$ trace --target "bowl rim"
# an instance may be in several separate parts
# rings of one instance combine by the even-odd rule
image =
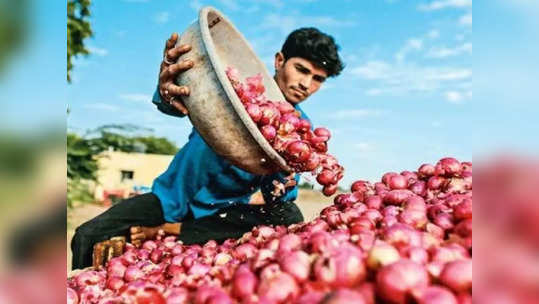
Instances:
[[[240,118],[242,122],[256,142],[262,149],[269,158],[283,170],[289,172],[295,172],[278,153],[273,148],[267,140],[263,136],[258,127],[248,114],[232,86],[227,76],[223,67],[219,61],[214,43],[209,30],[208,21],[207,17],[209,13],[213,13],[217,15],[231,27],[248,49],[248,50],[263,68],[263,73],[270,75],[265,65],[260,60],[244,36],[224,14],[215,8],[210,6],[206,6],[201,9],[199,13],[199,23],[202,39],[212,66],[215,73],[218,79],[234,109]],[[279,90],[279,94],[283,94]]]

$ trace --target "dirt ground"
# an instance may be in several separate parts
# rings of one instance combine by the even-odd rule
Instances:
[[[90,219],[105,211],[107,208],[100,205],[88,203],[89,204],[83,204],[68,211],[67,220],[67,242],[68,246],[67,251],[67,269],[71,270],[71,251],[69,245],[73,236],[75,228]],[[323,208],[331,204],[333,199],[325,197],[318,191],[300,189],[296,203],[302,212],[306,222],[309,221],[316,217]]]

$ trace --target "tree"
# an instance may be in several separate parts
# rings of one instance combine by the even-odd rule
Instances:
[[[70,73],[73,67],[72,61],[72,57],[75,57],[80,54],[85,55],[91,54],[84,44],[84,39],[92,36],[93,34],[89,20],[91,0],[68,0],[67,3],[67,81],[71,83],[71,77]]]
[[[28,0],[19,0],[17,1],[0,1],[0,72],[2,72],[8,61],[11,55],[15,54],[20,47],[24,45],[24,40],[27,36],[28,16],[27,17],[28,9]]]

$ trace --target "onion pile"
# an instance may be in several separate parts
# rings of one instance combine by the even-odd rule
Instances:
[[[257,125],[261,133],[277,152],[286,160],[288,165],[297,172],[312,172],[319,184],[323,186],[323,195],[330,196],[336,193],[338,183],[343,177],[344,169],[338,162],[335,157],[327,153],[328,149],[327,143],[331,137],[330,131],[322,127],[312,129],[311,123],[307,120],[302,118],[300,113],[289,103],[285,101],[271,101],[264,96],[265,88],[262,82],[262,75],[258,74],[251,77],[247,77],[245,83],[240,82],[238,69],[230,67],[226,69],[226,73],[237,95],[251,118]]]
[[[352,184],[350,192],[341,194],[312,221],[288,226],[257,226],[237,240],[230,239],[220,244],[212,240],[203,245],[184,245],[172,236],[145,241],[140,249],[128,244],[123,255],[111,259],[104,268],[84,271],[68,279],[68,303],[271,303],[435,303],[470,303],[472,287],[472,200],[471,163],[461,163],[452,158],[444,158],[435,165],[422,165],[416,172],[386,173],[380,182],[357,181]]]

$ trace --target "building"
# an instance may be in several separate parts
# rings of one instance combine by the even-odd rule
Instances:
[[[97,201],[109,201],[116,198],[126,198],[134,194],[149,192],[154,179],[166,170],[174,156],[172,155],[147,154],[143,153],[128,153],[109,150],[100,154],[98,159],[97,184],[94,191],[94,196]]]

